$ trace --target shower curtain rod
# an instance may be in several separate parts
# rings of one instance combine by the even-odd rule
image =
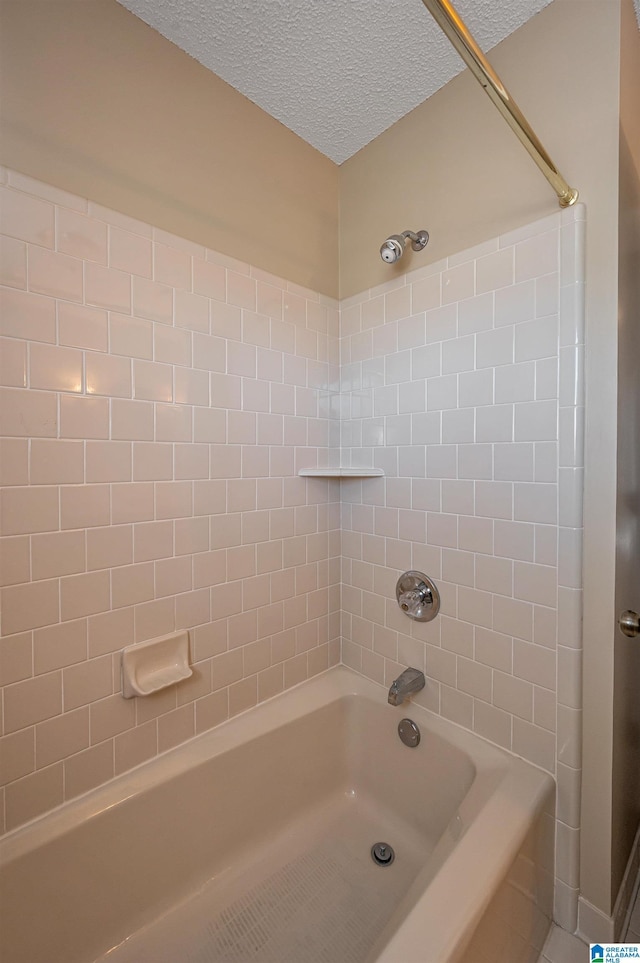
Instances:
[[[464,23],[449,0],[421,0],[424,4],[516,135],[556,192],[561,207],[567,207],[575,203],[578,197],[578,191],[570,186],[560,174],[524,116],[472,37]]]

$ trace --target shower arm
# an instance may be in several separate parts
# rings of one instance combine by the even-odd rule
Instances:
[[[472,37],[464,23],[449,0],[421,0],[516,135],[556,192],[561,208],[573,205],[578,197],[578,191],[570,186],[560,174],[524,116]]]

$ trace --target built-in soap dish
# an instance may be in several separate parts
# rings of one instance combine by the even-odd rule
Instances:
[[[122,689],[124,698],[132,698],[136,696],[146,696],[190,677],[193,673],[188,660],[188,631],[182,631],[153,639],[139,644],[126,647],[122,652]]]

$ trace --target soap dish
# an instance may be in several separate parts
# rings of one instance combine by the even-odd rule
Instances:
[[[124,698],[132,698],[136,696],[146,696],[190,677],[193,673],[188,661],[188,631],[181,631],[153,639],[139,644],[126,647],[122,652],[122,690]]]

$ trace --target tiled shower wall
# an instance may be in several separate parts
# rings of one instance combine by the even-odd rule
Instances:
[[[416,701],[550,771],[558,781],[556,920],[573,932],[577,908],[580,776],[583,363],[583,207],[560,213],[355,297],[341,304],[342,463],[384,469],[385,478],[342,481],[343,662],[386,686],[407,664],[422,668],[429,681]],[[396,606],[395,585],[399,574],[408,568],[423,571],[435,580],[441,593],[441,615],[431,623],[414,623]]]
[[[7,830],[340,660],[341,557],[342,552],[342,660],[385,686],[408,663],[425,669],[429,684],[417,701],[553,772],[558,782],[556,920],[573,931],[577,901],[580,765],[583,292],[583,208],[571,209],[341,303],[340,343],[336,302],[12,172],[4,172],[2,192],[2,569],[2,817]],[[125,701],[120,695],[119,649],[170,630],[190,628],[194,679],[149,699]],[[441,617],[426,626],[410,622],[395,605],[395,579],[410,567],[434,577],[442,594]],[[298,468],[337,464],[341,448],[343,465],[382,467],[385,478],[334,481],[298,478]]]
[[[339,491],[337,483],[297,478],[299,467],[328,464],[337,453],[338,307],[335,302],[16,173],[2,173],[1,464],[2,640],[0,644],[2,790],[1,828],[11,828],[339,661]],[[119,650],[125,645],[189,627],[194,674],[191,680],[144,700],[124,700],[120,694]]]

